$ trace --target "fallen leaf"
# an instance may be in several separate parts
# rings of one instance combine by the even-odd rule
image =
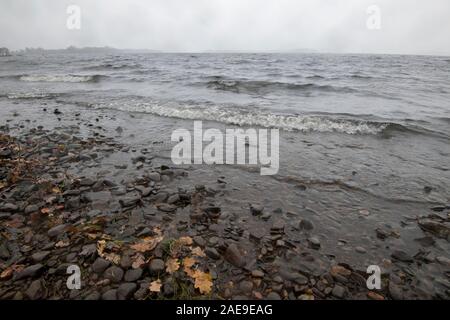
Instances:
[[[194,287],[199,289],[200,293],[203,294],[207,294],[211,292],[212,287],[213,283],[212,282],[212,278],[211,274],[203,272],[197,269],[194,273],[193,277],[195,280]]]
[[[2,182],[0,182],[0,189],[1,189],[7,186],[6,185],[6,184]]]
[[[52,187],[52,192],[58,194],[62,193],[61,192],[61,191],[58,187],[54,187],[53,189]]]
[[[107,260],[115,264],[119,264],[121,259],[120,255],[113,253],[104,253],[102,257],[106,260]]]
[[[180,237],[177,241],[180,245],[184,245],[187,246],[192,245],[193,241],[191,237],[187,236],[183,237]]]
[[[4,270],[0,275],[0,279],[3,280],[7,280],[11,278],[13,274],[13,272],[14,272],[12,268],[8,268]]]
[[[157,280],[150,283],[149,290],[152,292],[160,292],[161,290],[161,288],[162,284],[160,279]]]
[[[183,269],[188,276],[193,277],[195,271],[190,268],[196,264],[196,260],[195,259],[191,257],[188,257],[183,260],[183,264],[184,268]]]
[[[174,259],[170,258],[166,261],[166,273],[167,271],[170,275],[171,274],[178,270],[180,266],[178,259]]]
[[[45,214],[49,214],[52,210],[49,208],[46,207],[41,209],[41,213]]]
[[[153,250],[162,240],[164,238],[161,236],[157,236],[155,237],[147,237],[143,239],[139,242],[130,246],[130,248],[136,251],[144,253],[145,252]]]
[[[139,268],[140,267],[145,264],[145,258],[141,253],[137,253],[134,257],[134,260],[132,264],[132,268],[135,269]]]
[[[197,261],[196,262],[195,258],[189,257],[187,257],[183,259],[183,265],[184,267],[191,268]]]
[[[191,250],[191,251],[194,256],[205,257],[206,257],[206,255],[203,250],[200,247],[196,247]]]
[[[103,253],[106,246],[106,241],[104,240],[100,240],[98,241],[97,242],[97,251],[99,256],[103,256]]]
[[[62,240],[58,241],[55,245],[55,247],[60,248],[67,247],[71,244],[70,243],[68,240],[64,241],[65,240]]]

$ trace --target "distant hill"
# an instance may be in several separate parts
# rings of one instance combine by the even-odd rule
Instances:
[[[119,49],[107,46],[103,47],[83,47],[79,48],[74,46],[70,46],[65,49],[54,49],[32,48],[27,48],[18,52],[21,53],[32,53],[30,54],[36,53],[40,54],[47,53],[119,53],[123,52],[140,53],[145,53],[160,52],[156,50],[138,49]]]

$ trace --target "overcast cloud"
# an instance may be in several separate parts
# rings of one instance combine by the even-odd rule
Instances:
[[[284,51],[304,49],[332,52],[400,53],[419,54],[450,54],[450,0],[444,0],[243,0],[25,0],[0,0],[0,45],[15,49],[29,47],[62,48],[72,45],[79,46],[109,46],[121,48],[152,49],[171,51],[236,50],[251,51]],[[71,4],[79,5],[81,9],[81,30],[70,30],[66,29],[67,7]],[[366,26],[368,5],[378,5],[381,10],[381,30],[369,30]]]

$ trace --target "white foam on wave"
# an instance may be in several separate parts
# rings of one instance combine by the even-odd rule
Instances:
[[[94,80],[94,76],[86,75],[25,75],[27,76],[22,76],[19,78],[21,81],[32,82],[68,82],[73,83],[88,82]]]
[[[269,113],[264,111],[258,112],[252,112],[227,108],[211,107],[170,106],[147,103],[127,104],[113,103],[105,105],[94,105],[94,107],[101,108],[111,108],[123,111],[142,112],[167,117],[185,119],[213,121],[242,126],[253,126],[271,128],[277,128],[288,131],[319,132],[335,132],[355,135],[356,134],[370,134],[375,135],[382,132],[389,125],[385,123],[378,123],[360,120],[340,119],[335,119],[321,116],[287,115]]]
[[[42,92],[18,92],[14,93],[10,93],[5,96],[9,99],[40,99],[51,98],[55,96],[55,94],[48,93]]]

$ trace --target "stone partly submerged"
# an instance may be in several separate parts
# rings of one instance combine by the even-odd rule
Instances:
[[[9,56],[11,55],[8,49],[4,47],[3,47],[1,48],[0,49],[0,56]]]

